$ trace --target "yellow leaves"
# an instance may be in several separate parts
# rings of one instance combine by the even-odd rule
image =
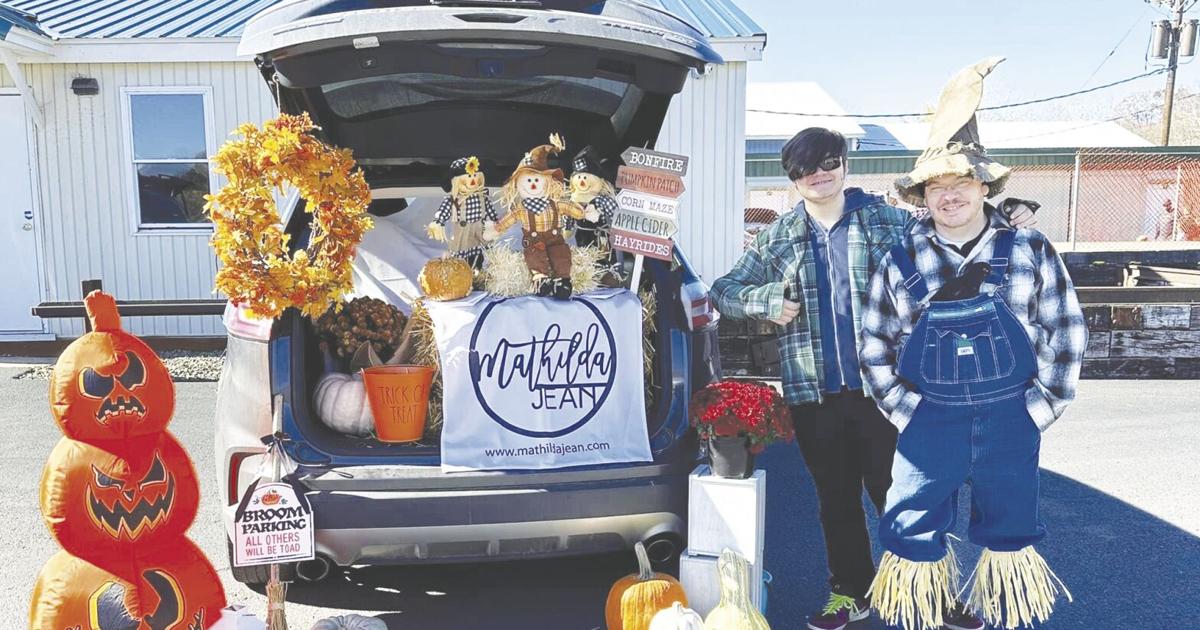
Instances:
[[[350,266],[357,246],[374,222],[365,214],[370,201],[370,190],[350,151],[329,146],[310,134],[316,127],[306,114],[298,116],[282,115],[259,128],[251,124],[240,125],[234,134],[241,138],[228,141],[213,159],[214,168],[230,180],[216,195],[207,195],[205,207],[215,226],[211,244],[223,266],[216,275],[216,289],[260,318],[274,318],[291,306],[314,318],[340,303],[353,284]],[[273,193],[286,183],[295,187],[306,201],[306,208],[313,215],[306,247],[290,250],[290,236],[282,231]]]

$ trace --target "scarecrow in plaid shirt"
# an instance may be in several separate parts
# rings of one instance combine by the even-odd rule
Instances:
[[[599,220],[599,213],[593,209],[585,209],[566,198],[566,187],[563,171],[550,165],[550,159],[565,149],[565,144],[557,133],[550,136],[550,144],[540,145],[529,152],[502,188],[502,205],[508,208],[508,213],[491,229],[485,230],[484,238],[492,241],[514,224],[520,223],[523,230],[524,258],[533,278],[537,295],[564,300],[571,298],[573,290],[571,280],[571,250],[564,237],[562,223],[565,217],[595,221]]]
[[[895,183],[903,199],[931,210],[883,260],[871,281],[863,322],[861,357],[868,388],[899,433],[887,502],[880,520],[880,540],[886,551],[870,591],[871,601],[886,622],[914,630],[949,626],[945,612],[958,601],[957,565],[946,538],[956,519],[958,490],[965,481],[971,485],[972,518],[967,532],[970,541],[985,548],[973,575],[970,606],[991,624],[1011,628],[1047,619],[1060,589],[1071,597],[1033,546],[1046,535],[1038,514],[1039,488],[1038,468],[1041,434],[1074,398],[1087,338],[1086,325],[1068,272],[1048,239],[1035,229],[1013,229],[985,199],[999,194],[1009,178],[1009,169],[991,159],[980,144],[975,118],[984,79],[1003,58],[990,58],[963,70],[945,87],[932,125],[930,143],[910,174]]]
[[[481,267],[485,228],[498,220],[489,192],[485,187],[484,173],[480,171],[478,158],[471,156],[457,159],[452,162],[442,188],[448,193],[441,203],[433,221],[427,227],[427,233],[432,239],[448,243],[448,249],[454,256],[465,259],[477,270]],[[446,228],[447,224],[452,225],[452,232],[448,235]]]

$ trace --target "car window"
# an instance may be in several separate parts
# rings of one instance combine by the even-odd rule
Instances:
[[[405,73],[333,83],[322,86],[322,91],[330,108],[337,116],[349,119],[386,113],[392,110],[442,103],[460,102],[472,104],[502,102],[559,107],[601,115],[613,119],[615,128],[621,126],[624,111],[632,111],[641,99],[642,91],[634,85],[618,80],[547,75],[521,78],[495,78],[467,77],[430,73]]]

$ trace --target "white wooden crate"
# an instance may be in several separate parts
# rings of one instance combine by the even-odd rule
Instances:
[[[720,583],[717,565],[718,557],[690,554],[690,547],[680,556],[680,581],[689,600],[689,607],[705,617],[720,602]],[[750,563],[749,568],[750,601],[757,609],[762,610],[763,572],[761,563]]]
[[[688,548],[696,555],[718,556],[723,549],[729,548],[741,554],[751,563],[761,566],[764,546],[765,522],[765,470],[758,469],[748,479],[729,479],[712,475],[707,465],[700,465],[689,475],[688,522]]]

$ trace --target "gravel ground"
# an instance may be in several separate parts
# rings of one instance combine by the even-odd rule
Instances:
[[[159,354],[175,382],[216,382],[219,378],[224,358],[224,351],[164,351]],[[48,380],[54,364],[47,364],[30,368],[17,374],[13,378],[21,380]]]

